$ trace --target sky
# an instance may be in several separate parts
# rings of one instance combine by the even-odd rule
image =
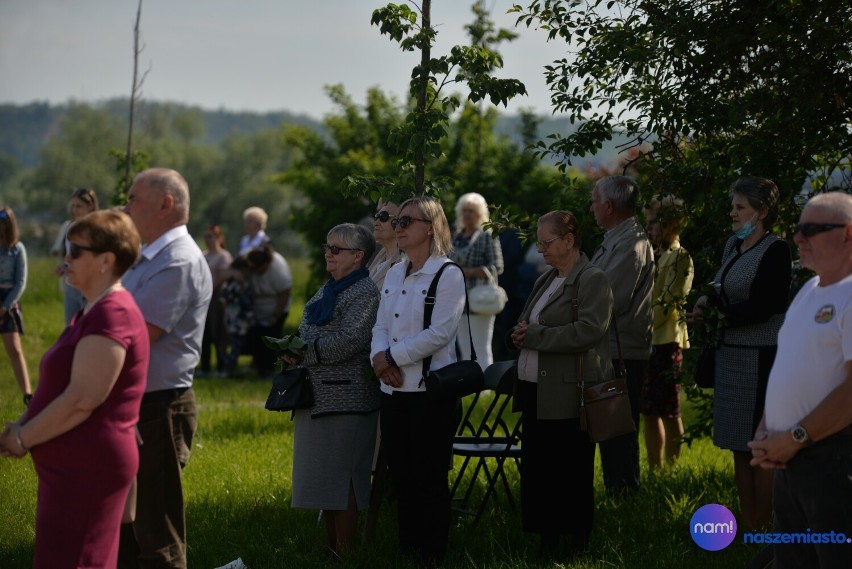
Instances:
[[[373,11],[390,0],[143,0],[141,26],[144,49],[140,58],[140,69],[148,71],[142,88],[144,100],[178,102],[210,109],[263,112],[284,110],[320,119],[334,108],[322,87],[341,83],[356,103],[363,103],[368,88],[377,86],[403,101],[412,69],[419,61],[419,54],[403,51],[369,22]],[[87,102],[129,96],[132,81],[133,27],[138,0],[0,0],[0,104]],[[566,55],[568,46],[561,41],[548,42],[544,31],[514,27],[515,16],[505,14],[513,2],[505,0],[485,0],[496,25],[522,34],[516,41],[500,45],[505,67],[495,75],[522,80],[530,95],[509,103],[507,113],[526,108],[545,115],[551,112],[543,66]],[[471,0],[433,0],[432,20],[439,32],[432,56],[446,55],[452,45],[468,43],[463,25],[472,22]]]

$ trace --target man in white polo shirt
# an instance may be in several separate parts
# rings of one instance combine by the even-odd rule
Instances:
[[[779,333],[777,355],[769,377],[764,416],[749,447],[753,455],[752,464],[775,470],[773,497],[775,533],[824,534],[808,542],[774,544],[775,567],[852,568],[852,545],[845,543],[826,543],[831,531],[852,537],[852,196],[839,192],[817,195],[810,200],[801,215],[794,237],[799,248],[802,265],[818,275],[804,285],[791,304]]]

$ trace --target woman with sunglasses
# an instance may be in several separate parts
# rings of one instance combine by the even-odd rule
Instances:
[[[368,266],[371,278],[378,288],[382,286],[389,269],[401,260],[402,254],[398,246],[395,231],[390,220],[395,217],[399,209],[397,203],[380,201],[376,209],[373,234],[376,241],[381,247]]]
[[[496,284],[499,275],[503,273],[504,267],[500,242],[482,227],[490,219],[486,199],[478,193],[467,193],[460,196],[455,207],[456,218],[453,239],[453,251],[450,256],[463,268],[468,291],[479,285]],[[492,340],[496,316],[492,314],[480,314],[468,311],[469,328],[466,321],[460,325],[458,343],[463,359],[470,359],[470,340],[472,336],[478,363],[484,369],[493,362]]]
[[[132,296],[121,287],[121,277],[139,255],[140,237],[132,221],[125,213],[99,210],[74,222],[69,229],[66,242],[67,281],[82,292],[88,301],[40,361],[40,381],[28,410],[0,435],[0,450],[6,456],[22,457],[30,451],[39,481],[36,517],[34,567],[43,569],[62,567],[116,568],[119,530],[130,489],[138,468],[138,449],[135,430],[148,369],[149,345],[147,325]]]
[[[540,534],[540,553],[557,560],[563,555],[560,540],[566,533],[571,540],[568,545],[571,556],[588,550],[593,525],[594,503],[594,465],[595,445],[581,428],[578,371],[582,368],[584,382],[591,384],[610,379],[613,374],[609,342],[609,332],[613,309],[613,295],[604,272],[592,265],[580,249],[581,241],[577,219],[569,210],[549,212],[539,218],[536,245],[550,269],[538,278],[515,326],[508,339],[512,348],[519,351],[514,405],[521,413],[523,438],[521,461],[521,507],[523,531]]]
[[[779,191],[774,182],[765,178],[748,176],[735,180],[730,189],[732,230],[734,235],[729,238],[724,248],[721,265],[713,281],[714,296],[701,296],[687,317],[687,323],[698,324],[704,322],[704,311],[711,303],[723,315],[725,328],[720,332],[715,359],[714,442],[718,447],[733,451],[735,480],[740,502],[740,525],[744,532],[756,530],[770,524],[772,511],[772,471],[750,466],[751,452],[746,444],[752,439],[762,416],[769,373],[777,350],[777,336],[788,305],[792,273],[791,251],[787,242],[771,232],[778,216]]]
[[[451,248],[451,234],[445,214],[439,202],[432,197],[417,197],[401,203],[398,217],[392,220],[399,246],[408,259],[391,267],[380,291],[381,301],[373,332],[371,354],[373,368],[381,383],[381,421],[382,443],[396,492],[400,551],[426,565],[438,564],[446,555],[450,522],[448,467],[456,424],[456,401],[434,401],[426,395],[423,379],[424,360],[431,357],[430,370],[439,369],[456,361],[455,341],[465,302],[464,276],[456,267],[447,267],[439,278],[430,325],[424,329],[424,312],[427,292],[438,270],[449,261],[447,255]]]
[[[98,199],[94,189],[81,187],[73,190],[71,197],[68,203],[68,212],[69,218],[61,225],[56,239],[50,250],[52,256],[65,257],[65,243],[67,230],[71,223],[98,209]],[[60,278],[60,287],[63,293],[64,301],[65,325],[70,324],[71,319],[85,306],[85,299],[80,291],[68,284],[64,274],[66,266],[63,260],[57,267],[55,272]]]
[[[19,241],[18,227],[11,207],[0,208],[0,334],[14,374],[23,395],[24,404],[28,405],[33,396],[25,359],[23,353],[20,336],[24,333],[19,300],[26,286],[27,274],[27,258],[25,246]]]
[[[313,408],[295,411],[292,489],[292,507],[323,510],[327,546],[337,557],[345,557],[355,546],[358,511],[368,507],[370,496],[370,480],[378,420],[379,400],[378,381],[369,372],[370,333],[379,303],[379,293],[365,266],[375,249],[375,239],[364,226],[345,223],[334,227],[328,234],[324,246],[326,268],[330,277],[323,287],[306,303],[298,334],[308,345],[303,358],[297,362],[309,370],[315,400]]]

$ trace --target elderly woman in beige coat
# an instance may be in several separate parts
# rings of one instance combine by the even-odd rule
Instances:
[[[578,358],[583,358],[583,378],[586,384],[594,384],[611,378],[613,374],[608,337],[613,308],[612,293],[605,274],[591,264],[580,250],[580,238],[577,220],[570,211],[553,211],[539,218],[536,245],[551,269],[539,278],[510,337],[515,348],[519,350],[516,406],[522,413],[521,505],[524,531],[540,534],[542,553],[557,558],[561,556],[560,541],[562,534],[569,534],[569,553],[574,554],[588,549],[593,517],[594,445],[579,425]]]

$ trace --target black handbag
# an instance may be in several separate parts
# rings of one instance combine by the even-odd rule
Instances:
[[[273,384],[265,405],[266,409],[272,411],[292,411],[309,408],[315,404],[309,371],[303,367],[289,369],[275,375],[272,380]]]
[[[715,358],[716,350],[715,346],[708,345],[702,348],[697,360],[695,372],[695,382],[697,386],[701,388],[712,389],[715,385]]]
[[[471,337],[470,342],[472,360],[460,360],[436,370],[430,370],[432,355],[424,358],[423,363],[421,384],[425,382],[427,396],[433,401],[453,401],[480,391],[484,388],[484,374],[482,369],[476,361],[477,357]],[[428,328],[431,323],[431,318],[434,308],[438,282],[441,275],[445,268],[451,265],[461,268],[457,263],[449,262],[443,265],[436,274],[431,283],[426,296],[424,312],[424,329]],[[465,284],[465,298],[467,303],[467,289]],[[468,326],[470,331],[470,324],[468,319]]]

